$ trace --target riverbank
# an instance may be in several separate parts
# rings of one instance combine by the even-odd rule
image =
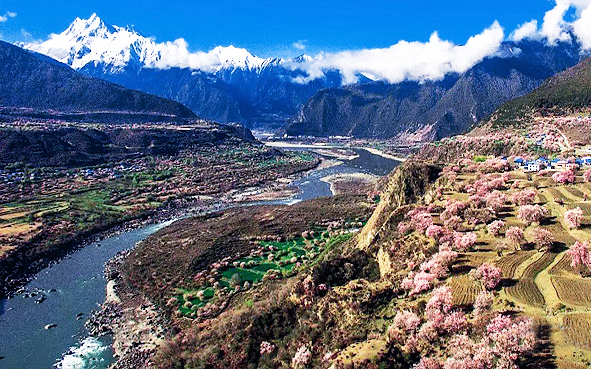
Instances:
[[[0,299],[11,295],[33,278],[36,273],[88,244],[109,236],[143,226],[182,216],[192,211],[201,213],[227,206],[236,199],[226,198],[227,193],[239,193],[255,183],[258,187],[270,186],[283,187],[282,179],[290,177],[292,181],[317,167],[321,161],[309,154],[301,155],[297,153],[280,154],[271,149],[256,149],[256,160],[252,159],[252,170],[244,169],[244,162],[240,163],[240,157],[224,160],[236,166],[237,173],[219,175],[217,179],[204,173],[184,170],[179,172],[178,179],[174,176],[152,178],[145,183],[141,180],[122,187],[121,183],[102,182],[101,178],[94,179],[84,186],[76,181],[76,190],[66,191],[65,183],[56,182],[48,186],[53,192],[41,195],[48,198],[44,208],[31,211],[37,195],[30,195],[22,204],[14,202],[11,206],[20,211],[22,216],[14,219],[15,225],[19,222],[33,222],[38,225],[37,233],[21,240],[0,235],[0,246],[4,240],[14,246],[5,254],[0,256]],[[276,190],[265,197],[270,199],[294,194],[284,190]],[[179,181],[181,173],[191,173],[187,182]],[[173,162],[168,161],[169,166],[181,163],[180,159]],[[63,197],[54,192],[64,188]],[[209,180],[218,184],[202,184]],[[188,164],[183,162],[184,169]],[[233,171],[230,165],[228,172]]]
[[[340,174],[332,175],[321,178],[320,180],[329,184],[332,195],[349,194],[368,194],[374,192],[376,185],[381,177],[375,175],[364,173],[348,173],[344,174]]]
[[[381,156],[381,157],[401,162],[405,162],[408,158],[397,156],[392,155],[386,153],[381,150],[375,148],[369,147],[358,147],[358,149],[362,149],[367,151],[375,155]]]
[[[20,255],[26,255],[27,247],[14,249],[9,255],[4,256],[0,263],[4,272],[0,277],[4,277],[0,284],[0,299],[8,298],[15,293],[22,292],[24,286],[34,279],[37,273],[42,270],[58,263],[69,255],[93,243],[100,242],[105,239],[149,225],[159,223],[187,215],[189,208],[197,209],[197,203],[187,203],[186,205],[175,207],[166,207],[140,214],[137,218],[125,219],[113,224],[108,225],[102,229],[82,233],[44,253],[42,259],[29,263],[27,258]]]
[[[93,314],[86,323],[87,328],[92,336],[97,337],[108,335],[112,337],[113,356],[116,361],[109,366],[110,369],[127,368],[142,368],[151,367],[150,359],[164,340],[166,336],[170,334],[165,316],[153,303],[144,296],[134,292],[121,283],[121,266],[132,249],[130,249],[119,253],[105,264],[105,277],[107,281],[106,300],[101,306],[100,310]]]

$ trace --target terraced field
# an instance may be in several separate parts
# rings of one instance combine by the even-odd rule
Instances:
[[[549,271],[549,275],[556,276],[571,277],[578,276],[578,271],[571,266],[571,259],[568,255],[564,254],[561,258],[559,262],[554,265]]]
[[[511,172],[512,181],[519,180],[517,190],[509,189],[507,196],[520,189],[529,188],[537,189],[536,203],[547,208],[550,212],[551,216],[539,225],[535,224],[527,226],[517,216],[518,206],[507,207],[497,216],[505,222],[505,227],[517,226],[524,230],[527,240],[531,242],[537,226],[551,231],[555,241],[554,248],[543,253],[526,249],[534,243],[524,244],[522,250],[491,257],[489,253],[485,253],[480,257],[474,253],[463,254],[454,267],[463,274],[454,276],[448,279],[447,284],[453,290],[454,304],[460,305],[473,303],[474,296],[481,287],[465,273],[465,267],[476,268],[485,260],[492,262],[501,269],[504,281],[502,291],[509,304],[524,312],[537,322],[541,322],[549,328],[545,336],[540,338],[543,342],[541,349],[532,356],[542,356],[551,361],[536,367],[566,369],[578,369],[589,368],[591,364],[591,278],[582,278],[578,269],[572,267],[570,258],[564,251],[578,241],[591,240],[591,200],[591,183],[584,182],[580,172],[575,185],[557,186],[549,178],[550,174],[545,177],[534,176],[533,182],[521,175]],[[565,211],[579,207],[583,210],[582,226],[577,229],[567,229],[563,219]],[[494,237],[484,230],[479,233],[479,242],[495,247],[504,241],[503,236]],[[458,199],[454,194],[449,194]]]
[[[511,286],[506,289],[507,294],[516,300],[527,305],[539,308],[543,308],[545,304],[545,299],[534,280],[537,274],[542,270],[546,269],[552,262],[556,256],[556,254],[549,252],[545,252],[543,255],[526,267],[522,275],[518,276],[514,276],[519,278],[514,286]]]
[[[461,275],[450,278],[447,282],[447,285],[451,288],[453,296],[453,304],[456,306],[469,306],[474,304],[476,297],[482,290],[482,285],[473,278],[467,275]]]
[[[564,315],[562,323],[562,331],[567,342],[584,349],[591,349],[591,314],[587,313],[573,313]]]
[[[513,278],[518,267],[534,255],[537,251],[518,251],[507,255],[496,261],[496,266],[500,268],[503,274],[502,277],[506,279]]]
[[[556,242],[562,243],[567,246],[574,244],[576,240],[572,237],[568,231],[558,222],[553,223],[548,225],[542,225],[541,227],[550,231],[553,235]]]
[[[562,187],[561,190],[565,191],[567,194],[568,195],[576,201],[580,201],[583,200],[584,196],[584,193],[582,192],[577,188],[568,186],[569,187]]]
[[[591,306],[591,280],[578,278],[552,277],[551,280],[559,298],[563,301],[568,304],[583,307]]]

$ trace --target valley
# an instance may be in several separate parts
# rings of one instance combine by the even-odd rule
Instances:
[[[124,2],[62,3],[58,13],[50,1],[27,4],[8,0],[0,10],[0,369],[119,369],[589,369],[591,363],[591,1],[550,1],[543,4],[475,3],[342,3],[200,2],[166,3],[148,0],[141,7]]]

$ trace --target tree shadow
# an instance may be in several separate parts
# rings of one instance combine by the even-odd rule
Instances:
[[[468,265],[456,265],[452,266],[452,272],[455,274],[465,274],[470,272],[470,270],[474,269],[474,268]]]
[[[532,369],[544,368],[547,369],[556,369],[557,367],[554,355],[554,345],[550,338],[551,327],[546,323],[537,326],[537,337],[538,341],[534,350],[523,358],[524,365],[523,368]]]
[[[569,247],[566,243],[557,241],[554,241],[550,249],[551,252],[555,253],[559,253],[567,250]]]
[[[502,288],[507,288],[515,286],[518,282],[518,280],[510,278],[505,278],[500,281],[499,286]]]
[[[554,215],[553,217],[549,217],[545,218],[541,221],[540,220],[540,225],[552,225],[557,223],[556,217]]]

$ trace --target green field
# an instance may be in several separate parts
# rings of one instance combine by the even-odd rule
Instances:
[[[259,243],[260,247],[266,250],[262,255],[242,257],[235,260],[230,265],[219,270],[216,277],[217,286],[207,283],[199,289],[191,290],[179,288],[175,297],[179,305],[179,310],[184,317],[195,317],[196,311],[214,299],[216,289],[223,289],[227,292],[234,293],[240,289],[244,289],[247,282],[249,286],[255,286],[263,281],[268,276],[273,275],[278,278],[296,273],[298,264],[309,266],[319,259],[325,253],[331,250],[334,246],[346,241],[352,237],[352,233],[331,237],[325,231],[317,231],[313,238],[298,237],[284,241],[265,241]],[[201,299],[196,296],[200,293],[204,293]],[[186,306],[189,301],[191,306]]]

